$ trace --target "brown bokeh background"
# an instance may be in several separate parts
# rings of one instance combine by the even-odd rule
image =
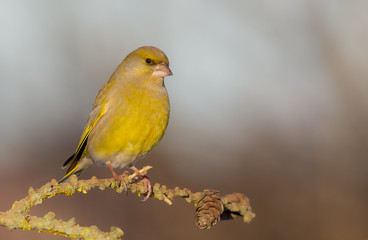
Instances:
[[[74,217],[79,224],[86,226],[95,225],[104,230],[116,225],[124,230],[126,239],[306,239],[368,239],[368,97],[368,5],[366,1],[292,1],[187,1],[183,2],[161,1],[120,1],[106,2],[86,0],[80,1],[9,1],[0,1],[0,107],[2,111],[0,129],[0,212],[9,209],[14,201],[23,198],[30,186],[37,188],[53,178],[60,179],[65,172],[59,167],[75,148],[97,91],[106,82],[116,66],[131,50],[143,45],[154,45],[163,49],[169,57],[174,76],[165,80],[170,96],[172,111],[168,129],[160,145],[136,166],[150,165],[154,167],[149,173],[151,181],[173,186],[187,187],[194,191],[210,188],[219,190],[223,193],[242,192],[250,198],[256,217],[249,225],[238,220],[221,222],[209,230],[199,230],[194,223],[194,207],[178,198],[171,207],[162,202],[152,199],[142,204],[135,195],[116,194],[114,190],[104,191],[95,190],[85,195],[57,196],[32,209],[31,214],[41,216],[49,211],[55,212],[57,217],[64,220]],[[65,239],[49,234],[17,230],[12,232],[2,227],[0,231],[0,239]],[[108,168],[92,167],[80,177],[111,177]]]

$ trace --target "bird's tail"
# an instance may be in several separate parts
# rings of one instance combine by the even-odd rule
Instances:
[[[84,158],[80,159],[77,158],[76,154],[74,154],[64,163],[63,167],[70,165],[64,177],[60,180],[59,179],[59,183],[68,182],[70,177],[74,174],[78,176],[81,175],[88,166],[93,164],[92,160],[88,158]]]
[[[83,169],[79,169],[79,165],[81,164],[77,164],[75,168],[76,169],[74,169],[69,172],[58,182],[59,184],[64,182],[68,182],[70,177],[74,174],[77,176],[81,175],[85,169],[81,168]]]

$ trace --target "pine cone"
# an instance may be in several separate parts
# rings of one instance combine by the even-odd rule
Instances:
[[[199,201],[197,206],[196,209],[196,223],[200,229],[208,229],[210,228],[217,223],[220,219],[221,213],[222,213],[224,209],[219,192],[220,191],[206,189],[205,191],[204,189],[204,194],[203,198]]]

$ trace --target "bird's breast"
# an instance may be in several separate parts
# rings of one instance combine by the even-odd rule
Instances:
[[[155,147],[161,139],[166,129],[168,122],[170,109],[168,96],[165,88],[163,87],[157,91],[153,91],[150,89],[138,89],[128,92],[116,94],[111,100],[110,106],[106,114],[96,126],[93,130],[88,141],[88,153],[95,162],[102,163],[110,161],[113,167],[123,167],[133,163],[136,160],[142,157]]]

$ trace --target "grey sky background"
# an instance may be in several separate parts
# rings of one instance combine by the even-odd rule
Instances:
[[[360,190],[367,184],[368,104],[368,26],[368,1],[295,1],[291,0],[273,1],[122,1],[41,1],[1,0],[0,6],[0,107],[2,114],[0,129],[0,175],[16,178],[18,170],[30,165],[35,169],[47,163],[53,174],[43,170],[39,178],[60,178],[64,172],[59,167],[75,148],[98,90],[108,79],[123,58],[137,47],[151,45],[161,48],[169,58],[173,76],[164,80],[170,97],[172,111],[168,131],[153,154],[162,158],[153,160],[149,157],[139,162],[140,166],[149,164],[159,169],[160,163],[184,184],[188,178],[202,187],[225,187],[237,180],[241,189],[228,187],[233,191],[253,192],[252,187],[262,192],[261,185],[276,189],[282,185],[278,180],[280,176],[286,176],[285,182],[293,182],[295,177],[301,181],[296,189],[302,189],[312,181],[320,190],[312,190],[322,194],[314,199],[316,205],[331,197],[349,195],[345,190],[352,188],[354,199],[345,199],[349,204],[337,204],[341,209],[368,199]],[[343,239],[336,236],[348,236],[351,240],[368,238],[368,232],[355,223],[361,222],[367,207],[363,210],[358,208],[349,218],[354,226],[345,231],[346,235],[335,235],[329,230],[344,223],[328,224],[327,217],[320,217],[313,235],[314,239]],[[287,239],[286,230],[273,230],[273,239]],[[253,239],[271,239],[265,233],[260,235],[255,229],[251,229]],[[324,189],[332,189],[329,179],[336,179],[336,191],[329,192]],[[276,186],[262,185],[259,181],[274,182]],[[261,203],[257,209],[265,209]],[[257,198],[257,190],[252,197]]]

